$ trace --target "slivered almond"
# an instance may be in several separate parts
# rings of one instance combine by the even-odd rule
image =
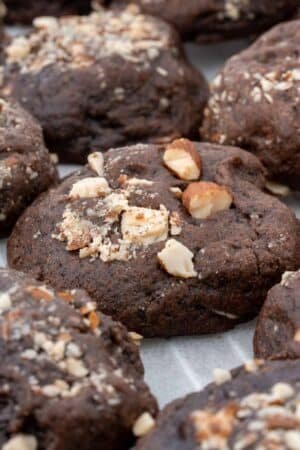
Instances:
[[[232,203],[233,199],[231,194],[226,187],[210,182],[200,182],[196,183],[191,183],[184,192],[182,198],[183,204],[193,218],[204,219],[209,217],[215,213],[224,210],[229,209]]]
[[[199,179],[201,174],[202,164],[200,156],[195,146],[192,142],[187,139],[178,139],[169,144],[164,152],[163,159],[166,166],[169,169],[177,176],[181,179],[184,180],[190,181]]]

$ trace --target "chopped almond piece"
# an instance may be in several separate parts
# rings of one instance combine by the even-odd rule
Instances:
[[[219,211],[229,209],[232,203],[233,199],[231,194],[226,187],[210,182],[199,182],[190,184],[184,192],[182,198],[183,204],[193,218],[204,219]]]
[[[164,153],[163,159],[166,166],[169,169],[177,176],[181,179],[184,180],[190,181],[199,179],[201,174],[202,164],[200,156],[194,144],[190,141],[186,139],[177,139],[168,145]]]

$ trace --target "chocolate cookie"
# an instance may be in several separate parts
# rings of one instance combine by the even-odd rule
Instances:
[[[1,157],[0,162],[0,236],[4,236],[10,231],[16,220],[22,212],[32,201],[38,194],[45,190],[56,181],[56,170],[51,161],[50,156],[46,148],[44,143],[41,129],[35,120],[16,103],[0,99],[0,153]]]
[[[299,57],[300,35],[300,21],[293,21],[274,28],[262,37],[248,49],[230,59],[212,84],[212,93],[208,108],[205,112],[206,117],[202,130],[202,135],[204,139],[224,144],[238,145],[258,156],[268,170],[269,177],[298,188],[300,187],[300,137],[299,130],[300,108],[300,61]]]
[[[147,336],[164,336],[208,333],[229,329],[239,322],[247,320],[258,312],[269,288],[277,282],[284,271],[299,267],[299,244],[298,225],[293,212],[275,198],[263,192],[265,180],[262,166],[254,156],[239,149],[206,144],[196,144],[182,138],[166,146],[141,145],[111,150],[105,154],[96,153],[89,156],[89,165],[63,181],[59,187],[40,197],[25,213],[15,228],[8,245],[10,266],[32,274],[35,278],[49,282],[59,288],[85,288],[103,311],[124,323],[129,329]]]
[[[216,382],[209,385],[201,392],[192,394],[169,405],[161,412],[155,428],[138,443],[137,450],[271,450],[298,450],[300,443],[300,418],[299,414],[300,394],[300,360],[292,362],[250,362],[232,372],[216,371]]]
[[[281,283],[272,288],[269,292],[257,322],[254,343],[255,354],[259,357],[267,358],[286,359],[300,358],[300,271],[296,272],[287,272],[283,275]]]
[[[34,22],[38,28],[27,38],[17,38],[7,49],[7,65],[4,71],[4,92],[11,94],[38,118],[42,124],[47,144],[65,161],[76,162],[85,162],[88,153],[95,150],[102,151],[114,146],[143,141],[164,142],[181,135],[195,136],[201,122],[203,109],[208,95],[208,88],[202,76],[187,62],[177,34],[166,24],[158,19],[128,12],[104,12],[80,18],[75,17],[60,19],[39,19]]]
[[[35,281],[18,272],[0,269],[0,352],[1,360],[0,375],[1,419],[0,442],[1,450],[47,450],[72,449],[93,450],[99,447],[99,441],[103,450],[129,449],[134,441],[133,432],[140,434],[141,425],[148,426],[153,423],[152,415],[156,414],[156,403],[143,380],[143,369],[136,344],[122,326],[99,312],[95,304],[84,291],[62,291],[58,292]]]
[[[281,21],[291,18],[299,5],[299,0],[209,0],[187,0],[183,2],[182,0],[131,0],[131,3],[137,4],[143,12],[161,17],[176,26],[185,38],[199,42],[220,41],[233,38],[249,37],[249,35],[254,35]],[[105,3],[117,6],[123,6],[129,3],[127,0],[109,0]],[[103,3],[103,0],[96,0],[96,3]]]
[[[85,14],[90,11],[91,1],[89,0],[38,0],[30,0],[25,2],[22,0],[5,0],[6,10],[6,22],[10,24],[30,24],[35,17],[42,16],[57,16],[75,14]]]

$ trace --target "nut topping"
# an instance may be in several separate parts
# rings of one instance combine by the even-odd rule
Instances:
[[[104,174],[104,158],[102,153],[98,152],[95,152],[88,155],[88,163],[91,169],[100,177],[102,177]]]
[[[282,196],[288,196],[291,192],[290,188],[288,186],[274,182],[270,181],[267,181],[265,186],[268,191],[275,195]]]
[[[182,278],[189,278],[196,277],[198,273],[194,270],[193,257],[193,253],[186,247],[178,241],[174,239],[167,240],[167,242],[164,249],[157,255],[159,262],[164,269],[171,275]]]
[[[124,240],[136,244],[144,244],[144,245],[166,240],[168,236],[168,211],[162,206],[160,210],[156,210],[140,207],[130,207],[123,213],[121,227],[122,235]]]
[[[169,169],[177,176],[181,179],[189,181],[200,179],[202,164],[201,159],[198,153],[194,144],[190,141],[186,139],[177,139],[167,146],[163,156],[163,159],[166,166]]]
[[[155,422],[153,418],[150,413],[146,412],[145,412],[137,419],[133,427],[133,433],[136,437],[140,437],[144,436],[151,431],[154,426],[155,426]]]
[[[232,196],[226,187],[217,185],[217,184],[210,182],[200,182],[196,183],[191,183],[184,192],[182,198],[183,204],[193,218],[204,219],[209,217],[213,214],[230,208],[233,200]]]
[[[73,199],[88,198],[92,198],[103,197],[108,194],[111,190],[105,178],[99,177],[91,177],[80,180],[73,185],[69,194],[69,198]]]
[[[17,434],[9,439],[9,441],[8,441],[3,445],[2,450],[36,450],[38,447],[38,443],[36,439],[33,435]]]

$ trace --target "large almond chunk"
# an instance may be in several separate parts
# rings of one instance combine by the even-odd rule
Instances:
[[[163,268],[171,275],[182,278],[189,278],[196,277],[198,273],[194,270],[193,257],[193,253],[186,247],[178,241],[174,239],[171,239],[167,241],[164,249],[157,255],[159,261]]]
[[[105,178],[99,177],[89,177],[78,181],[72,187],[69,196],[71,199],[88,198],[92,198],[103,197],[107,195],[111,190]]]
[[[122,235],[124,240],[132,243],[145,245],[164,240],[166,240],[168,236],[168,212],[163,206],[160,210],[156,210],[140,207],[130,207],[123,213],[121,227]]]
[[[102,177],[104,174],[104,158],[102,153],[98,152],[95,152],[88,155],[88,163],[90,167],[98,176]]]
[[[219,211],[229,209],[232,203],[233,199],[231,194],[226,187],[210,182],[200,182],[196,183],[191,183],[184,192],[182,198],[183,204],[193,218],[204,219]]]
[[[195,146],[191,141],[181,138],[183,139],[178,139],[169,144],[164,152],[163,159],[166,166],[169,169],[177,176],[181,179],[189,181],[200,179],[199,178],[201,174],[202,164],[200,156]]]

